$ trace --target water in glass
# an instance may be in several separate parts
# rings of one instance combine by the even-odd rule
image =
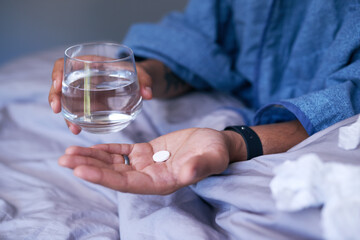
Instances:
[[[64,76],[62,88],[62,111],[66,119],[80,126],[83,130],[94,133],[108,133],[120,131],[127,126],[134,119],[141,109],[142,101],[140,94],[136,73],[128,70],[116,71],[110,73],[93,69],[89,71],[81,70],[72,72]],[[86,78],[90,79],[90,85],[87,89],[85,85]]]

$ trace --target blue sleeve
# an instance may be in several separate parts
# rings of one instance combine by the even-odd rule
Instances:
[[[357,61],[342,69],[331,76],[327,82],[342,82],[340,83],[334,84],[322,90],[309,93],[305,95],[296,98],[284,100],[269,104],[260,109],[255,116],[255,124],[263,124],[290,120],[296,117],[302,124],[309,135],[311,135],[328,127],[340,121],[360,113],[360,61]],[[277,115],[277,119],[272,118]]]
[[[307,44],[311,44],[317,41],[321,43],[326,43],[323,56],[311,62],[293,62],[297,66],[302,66],[312,64],[316,72],[309,80],[302,78],[296,78],[297,75],[291,75],[296,81],[291,84],[295,86],[289,89],[293,92],[301,91],[302,93],[292,97],[281,98],[270,102],[259,110],[255,116],[255,120],[254,124],[263,124],[284,121],[296,118],[300,121],[310,136],[340,121],[360,113],[360,23],[359,4],[352,4],[346,1],[335,1],[338,5],[325,5],[327,10],[323,9],[319,18],[320,13],[315,11],[313,18],[315,20],[302,26],[302,30],[307,29],[311,34],[321,30],[326,35],[321,38],[322,34],[315,35],[313,34],[305,35],[304,41],[302,47]],[[329,22],[335,23],[335,29],[328,27],[322,30]],[[312,46],[312,52],[316,52],[320,50]],[[301,73],[301,69],[297,71],[301,77]],[[324,0],[324,4],[329,2]],[[275,114],[277,119],[273,118]]]
[[[234,30],[229,22],[227,25],[225,20],[229,18],[230,7],[226,4],[222,4],[223,1],[218,0],[202,1],[197,0],[190,1],[184,13],[173,12],[164,18],[160,23],[154,24],[136,24],[132,26],[124,40],[124,44],[130,46],[134,51],[135,55],[146,58],[153,58],[161,61],[170,68],[181,78],[193,86],[199,89],[208,89],[213,88],[218,90],[227,92],[246,83],[242,76],[237,73],[231,68],[233,59],[231,54],[236,46]]]

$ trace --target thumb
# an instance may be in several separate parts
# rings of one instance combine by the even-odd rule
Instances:
[[[145,100],[149,100],[152,99],[152,79],[150,75],[140,66],[137,66],[138,78],[140,87],[140,91],[141,95]]]
[[[204,154],[206,155],[199,156],[194,158],[190,161],[187,162],[181,167],[179,177],[180,184],[187,185],[193,184],[213,174],[218,174],[224,171],[227,167],[227,159],[224,158],[224,156],[213,156],[210,154]]]
[[[197,157],[189,161],[182,166],[180,170],[179,179],[181,185],[186,186],[195,183],[212,174],[211,169],[207,163],[206,165],[206,158],[202,157]]]

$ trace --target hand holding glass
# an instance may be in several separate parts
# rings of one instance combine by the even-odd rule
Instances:
[[[93,133],[110,133],[119,131],[128,126],[131,122],[141,110],[142,102],[133,53],[131,49],[123,45],[111,43],[90,43],[86,44],[80,44],[69,48],[65,51],[64,64],[64,73],[62,87],[62,113],[66,119],[81,127],[85,131]]]

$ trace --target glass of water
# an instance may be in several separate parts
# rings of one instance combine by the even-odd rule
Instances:
[[[119,131],[128,126],[141,110],[142,102],[133,53],[131,49],[124,45],[112,43],[101,42],[99,43],[91,43],[81,44],[70,47],[65,51],[64,64],[64,70],[62,86],[62,113],[66,119],[81,127],[85,131],[93,133],[110,133]]]

